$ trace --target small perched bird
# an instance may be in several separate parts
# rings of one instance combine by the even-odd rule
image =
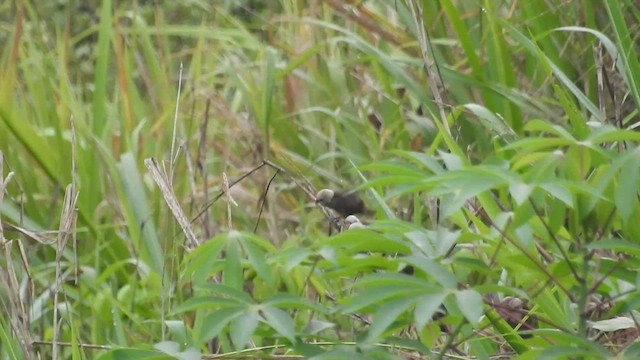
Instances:
[[[316,203],[332,209],[344,217],[356,214],[364,214],[368,212],[365,204],[361,198],[354,192],[347,193],[343,193],[328,189],[321,189],[316,196]]]

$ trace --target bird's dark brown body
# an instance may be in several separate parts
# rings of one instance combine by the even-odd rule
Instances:
[[[348,193],[344,193],[327,189],[323,189],[317,195],[316,203],[332,209],[344,217],[356,214],[366,214],[368,211],[364,202],[356,193],[352,192]]]

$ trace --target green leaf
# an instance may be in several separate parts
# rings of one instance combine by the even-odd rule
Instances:
[[[226,250],[223,275],[222,277],[222,281],[224,285],[237,289],[243,289],[243,273],[240,254],[239,243],[237,237],[240,236],[237,232],[229,233],[226,243]]]
[[[444,172],[445,170],[438,160],[432,156],[424,153],[410,151],[394,150],[390,153],[404,158],[415,162],[423,166],[429,170],[434,174],[439,174]],[[393,162],[397,165],[399,163]]]
[[[434,278],[439,284],[445,288],[449,289],[453,289],[457,288],[458,279],[450,272],[443,268],[432,260],[428,259],[424,257],[414,255],[414,256],[403,257],[402,260],[412,265],[417,269],[421,270],[429,276]]]
[[[92,133],[96,138],[101,139],[107,120],[106,103],[105,99],[107,96],[107,85],[109,80],[109,59],[112,25],[112,17],[111,0],[106,0],[102,2],[98,37],[94,83],[94,90],[92,102],[93,119],[92,122]]]
[[[157,351],[151,350],[132,349],[128,348],[129,349],[119,349],[111,350],[99,356],[97,359],[102,360],[168,360],[173,358]]]
[[[509,125],[509,124],[485,107],[478,104],[470,103],[464,105],[463,104],[464,108],[470,111],[477,116],[481,124],[490,131],[500,136],[511,135],[515,134]]]
[[[264,317],[266,323],[275,330],[281,335],[288,339],[292,345],[296,343],[294,326],[293,321],[289,315],[284,311],[275,307],[267,306],[262,307],[262,313]]]
[[[231,321],[230,330],[230,336],[236,350],[243,350],[255,331],[258,325],[260,316],[259,315],[257,307],[249,307],[245,313],[237,317]]]
[[[337,325],[334,323],[332,323],[318,320],[314,319],[310,319],[310,320],[305,329],[305,333],[310,334],[316,334],[324,330],[335,327]]]
[[[200,309],[216,309],[222,307],[235,307],[243,304],[235,300],[217,297],[209,296],[197,296],[188,299],[184,302],[175,308],[170,314],[174,315],[182,313],[189,311]]]
[[[448,153],[449,152],[438,151],[438,152],[444,163],[448,171],[453,171],[462,169],[464,164],[460,157],[454,154]]]
[[[324,241],[322,244],[338,248],[345,248],[354,253],[361,252],[396,253],[409,253],[410,251],[407,243],[397,239],[388,237],[383,234],[367,229],[351,229],[353,230],[343,232]]]
[[[133,153],[123,153],[117,166],[121,178],[128,203],[132,207],[135,219],[129,219],[136,224],[129,225],[141,228],[142,243],[136,239],[136,244],[139,244],[141,252],[145,261],[149,261],[152,268],[156,273],[161,274],[164,267],[163,253],[161,248],[157,229],[152,215],[151,206],[148,199],[146,190],[143,182],[143,178],[138,169],[138,165]]]
[[[263,305],[277,306],[280,307],[288,307],[296,309],[300,309],[305,308],[322,314],[326,314],[329,312],[327,308],[320,303],[310,301],[306,299],[292,294],[284,293],[278,293],[272,296],[271,296],[262,302]]]
[[[572,348],[574,352],[569,355],[573,356],[577,354],[587,355],[591,358],[609,358],[612,354],[599,344],[584,337],[578,335],[560,331],[556,329],[539,329],[534,331],[534,335],[543,337],[549,339],[553,339],[553,344],[558,345],[556,346],[547,348],[541,354],[540,358],[549,358],[544,355],[551,354],[557,354],[555,353],[566,355],[569,348]]]
[[[536,300],[536,304],[539,308],[541,314],[545,314],[547,318],[552,319],[559,325],[567,329],[572,328],[571,320],[571,316],[569,316],[559,302],[556,296],[554,296],[554,291],[547,289],[539,293]]]
[[[509,185],[509,190],[517,205],[520,205],[528,199],[531,194],[533,187],[529,185],[522,183],[513,183]]]
[[[604,2],[607,9],[618,45],[621,50],[618,57],[613,58],[617,60],[618,70],[622,75],[635,101],[636,107],[640,107],[640,80],[637,79],[640,75],[640,65],[637,54],[633,52],[637,50],[637,43],[635,40],[635,30],[631,30],[626,23],[626,17],[627,13],[622,11],[625,7],[617,0],[608,0]],[[629,3],[628,6],[634,6]],[[637,20],[637,11],[635,14]]]
[[[180,344],[174,341],[164,341],[154,345],[154,348],[176,359],[181,360],[199,360],[202,358],[202,354],[196,349],[192,348],[187,349],[181,353],[180,348]]]
[[[154,348],[155,348],[160,351],[170,355],[177,355],[180,349],[180,345],[176,342],[172,341],[165,341],[158,343],[154,344]]]
[[[447,295],[443,293],[439,294],[425,295],[421,296],[416,299],[416,305],[414,313],[414,319],[416,326],[418,330],[422,329],[427,323],[431,322],[433,316],[440,308]]]
[[[566,188],[566,187],[559,183],[541,183],[536,185],[541,188],[568,206],[568,207],[573,208],[573,196],[570,190]]]
[[[624,222],[628,221],[630,216],[631,216],[638,205],[638,183],[640,163],[640,158],[639,147],[633,151],[634,154],[625,165],[621,168],[618,183],[615,189],[614,197],[618,212]]]
[[[181,275],[185,278],[191,279],[195,285],[208,283],[217,268],[222,268],[222,260],[218,260],[223,249],[228,235],[224,233],[219,235],[199,246],[185,257],[184,262],[186,265]]]
[[[226,308],[218,310],[206,316],[202,323],[197,340],[200,343],[211,340],[212,338],[217,337],[224,327],[231,321],[245,312],[247,307],[243,306],[238,306],[236,307]]]
[[[365,340],[366,342],[370,342],[376,340],[398,317],[412,306],[416,299],[412,297],[405,297],[388,302],[382,305],[374,315]]]
[[[271,270],[266,261],[266,257],[263,251],[256,246],[253,242],[255,235],[244,235],[240,238],[240,242],[244,250],[247,255],[249,262],[253,267],[258,275],[270,288],[274,286],[274,280],[272,275]]]
[[[640,344],[639,342],[635,342],[625,349],[623,353],[624,359],[635,359],[640,358]]]
[[[637,243],[622,239],[604,239],[599,241],[588,244],[588,249],[598,249],[611,250],[623,253],[634,256],[640,259],[640,245]]]
[[[461,311],[467,320],[474,326],[475,326],[479,323],[480,319],[484,313],[484,308],[483,310],[484,303],[480,294],[476,291],[472,289],[467,289],[455,292],[456,301]]]
[[[411,349],[418,352],[423,355],[431,355],[432,353],[423,343],[418,340],[414,340],[406,338],[394,337],[388,337],[385,339],[385,343],[406,349]]]
[[[201,285],[196,288],[201,289],[209,291],[213,293],[223,295],[223,296],[236,301],[240,303],[249,304],[254,304],[255,302],[251,296],[242,290],[220,284],[216,284],[210,283],[211,284]]]
[[[360,293],[342,301],[346,303],[340,305],[335,308],[336,312],[344,314],[358,311],[368,306],[400,297],[407,297],[426,294],[423,289],[412,287],[408,287],[405,285],[387,285],[383,286],[377,286],[373,288],[369,288],[364,290]]]

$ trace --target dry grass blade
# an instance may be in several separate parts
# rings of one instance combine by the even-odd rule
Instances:
[[[154,158],[149,158],[144,160],[145,165],[150,172],[150,174],[158,186],[166,202],[182,229],[188,241],[189,245],[193,248],[198,246],[199,242],[192,228],[189,220],[185,215],[171,187],[167,177],[160,169],[157,162]]]
[[[174,163],[178,155],[173,151],[175,151],[175,147],[177,135],[177,125],[179,110],[182,81],[183,64],[181,63],[180,65],[179,82],[176,100],[176,106],[175,110],[173,127],[171,147],[170,158],[170,169],[169,173],[170,175],[169,180],[169,184],[173,184],[173,179]]]
[[[54,345],[57,343],[59,334],[58,309],[58,296],[62,286],[62,256],[70,235],[75,237],[73,233],[75,228],[76,220],[77,216],[76,209],[78,194],[73,183],[66,187],[62,212],[60,222],[56,252],[56,280],[54,289],[53,324],[53,359],[57,359],[58,351],[58,346]]]
[[[5,222],[0,223],[0,237],[2,236],[2,232],[3,226],[10,230],[17,232],[25,236],[30,238],[43,245],[51,245],[57,242],[58,231],[35,231],[29,230],[19,226]]]
[[[237,202],[235,201],[229,192],[229,182],[226,173],[223,172],[223,190],[227,200],[227,206],[228,224],[229,230],[233,229],[232,222],[231,209],[231,205],[238,206]]]
[[[430,51],[429,39],[426,33],[426,28],[422,11],[422,7],[415,0],[409,0],[409,4],[418,36],[418,41],[420,46],[422,59],[424,63],[423,65],[429,87],[439,110],[442,123],[443,126],[449,136],[452,134],[448,124],[443,99],[438,86],[438,79],[437,75],[432,69],[433,65],[437,68],[437,64]]]
[[[8,183],[13,175],[13,173],[9,173],[6,179],[2,179],[3,173],[3,168],[4,156],[2,151],[0,151],[0,205],[2,204],[6,187]],[[2,240],[3,245],[5,241],[4,237],[3,224],[1,220],[0,223],[0,240]],[[1,212],[0,215],[1,217]]]
[[[63,251],[71,235],[74,247],[74,263],[77,264],[77,257],[75,252],[76,244],[75,242],[76,238],[75,233],[77,214],[76,207],[79,194],[76,189],[76,157],[75,124],[74,126],[73,115],[70,119],[71,135],[71,160],[72,182],[66,187],[59,227],[56,251],[56,276],[54,290],[53,321],[53,341],[52,358],[57,360],[58,352],[58,347],[56,344],[59,338],[60,324],[58,320],[58,299],[59,293],[62,288],[63,279],[62,278],[62,261]],[[74,272],[77,279],[77,266]]]
[[[32,337],[28,327],[28,315],[23,302],[20,298],[20,290],[18,278],[11,259],[11,249],[12,241],[7,240],[4,236],[4,227],[0,214],[0,242],[3,246],[7,267],[6,271],[0,271],[1,280],[6,286],[9,297],[10,305],[11,309],[7,309],[6,313],[10,314],[14,314],[11,323],[13,330],[20,341],[28,359],[34,358],[31,346]],[[0,150],[0,208],[3,202],[5,192],[8,184],[13,176],[13,172],[9,173],[6,178],[2,179],[4,160],[3,154]],[[21,257],[29,278],[31,279],[31,275],[23,248],[19,246]]]

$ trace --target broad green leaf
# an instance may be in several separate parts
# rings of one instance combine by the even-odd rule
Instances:
[[[242,247],[247,255],[249,262],[253,267],[260,278],[266,283],[268,287],[274,286],[274,280],[272,275],[271,270],[266,261],[266,256],[264,252],[260,249],[253,242],[254,235],[248,236],[243,235],[239,240],[242,245]]]
[[[635,342],[626,348],[622,354],[622,357],[623,355],[625,359],[635,359],[640,357],[640,343],[636,342]]]
[[[477,116],[483,126],[492,132],[503,137],[507,135],[515,135],[514,131],[511,128],[508,123],[485,107],[478,104],[470,103],[462,106]]]
[[[289,340],[292,344],[296,344],[294,325],[292,318],[284,311],[280,309],[270,306],[264,306],[261,311],[264,317],[264,321],[281,335]]]
[[[236,307],[224,308],[215,311],[205,317],[199,330],[197,340],[199,344],[218,336],[220,332],[224,329],[227,324],[247,310],[245,306],[238,306]]]
[[[186,344],[188,343],[187,336],[187,328],[185,322],[181,320],[165,320],[165,325],[166,325],[170,335],[173,340],[179,343]]]
[[[163,255],[156,225],[153,220],[151,207],[143,181],[143,177],[139,170],[133,153],[126,153],[121,156],[120,161],[117,166],[126,196],[126,199],[133,210],[134,217],[135,225],[141,228],[142,242],[136,240],[135,244],[140,244],[138,249],[143,255],[143,259],[149,262],[154,271],[160,275],[164,266]]]
[[[400,240],[387,237],[377,232],[367,229],[353,229],[341,233],[326,240],[323,244],[329,246],[333,246],[337,248],[345,248],[352,252],[363,252],[367,251],[371,252],[390,253],[408,253],[409,249],[408,244]]]
[[[243,277],[242,260],[240,254],[240,246],[238,237],[239,233],[232,234],[230,233],[226,242],[226,249],[224,267],[222,278],[222,283],[227,286],[237,289],[243,289]]]
[[[110,46],[112,27],[112,9],[111,0],[104,0],[102,4],[99,28],[98,37],[96,63],[94,81],[94,89],[92,101],[92,109],[93,117],[91,125],[92,134],[97,138],[101,140],[107,121],[107,108],[105,99],[108,91],[107,86],[109,79],[109,62]]]
[[[258,325],[260,316],[259,315],[257,307],[249,307],[245,313],[237,317],[231,321],[230,332],[231,339],[237,351],[238,350],[243,350],[251,337],[254,333]]]
[[[616,59],[619,71],[622,75],[635,101],[636,106],[640,108],[640,83],[637,76],[640,75],[640,64],[637,57],[634,53],[637,43],[633,40],[634,32],[626,22],[626,12],[622,11],[624,7],[619,0],[608,0],[604,2],[606,6],[616,38],[618,46],[621,50],[619,56],[613,59]],[[630,2],[628,6],[632,6]]]
[[[546,289],[539,294],[536,300],[536,304],[539,308],[540,314],[544,314],[544,317],[554,320],[558,325],[562,326],[567,329],[572,329],[571,318],[566,312],[562,305],[550,289]]]
[[[480,294],[476,291],[472,289],[467,289],[455,292],[456,301],[460,309],[465,317],[474,327],[479,323],[480,319],[484,313],[484,303]]]
[[[435,174],[439,174],[443,172],[444,168],[437,159],[427,154],[411,151],[394,150],[391,153],[415,162],[423,166],[428,169]]]
[[[174,315],[198,309],[216,309],[222,307],[235,307],[245,305],[241,303],[234,299],[222,298],[208,295],[206,296],[196,296],[188,299],[172,310],[170,314]]]
[[[365,341],[370,342],[376,339],[403,313],[407,311],[414,303],[416,299],[411,297],[405,297],[384,303],[373,316],[371,326],[369,327]]]
[[[462,169],[464,164],[462,160],[457,155],[441,151],[439,151],[439,154],[445,165],[447,170],[451,171],[458,170]]]
[[[533,189],[532,186],[522,183],[513,183],[509,185],[509,190],[515,201],[517,205],[521,205],[525,201],[528,199]]]
[[[571,208],[573,207],[573,196],[571,192],[566,187],[559,183],[540,183],[536,185],[541,188],[557,199],[563,202],[567,206]]]
[[[623,221],[627,222],[638,205],[639,178],[640,160],[640,148],[636,148],[633,152],[635,155],[630,158],[621,169],[617,186],[616,185],[614,196],[617,209]]]
[[[414,287],[409,287],[405,285],[384,285],[366,289],[348,299],[344,300],[342,304],[336,307],[334,311],[344,314],[358,311],[368,306],[387,301],[401,297],[409,297],[419,295],[423,295],[428,292],[422,289]]]
[[[131,349],[115,349],[107,352],[96,358],[102,360],[166,360],[175,359],[175,358],[162,353],[158,351],[151,350]]]
[[[278,293],[264,300],[262,303],[264,305],[276,306],[280,308],[287,308],[300,309],[305,308],[314,311],[318,313],[325,314],[329,313],[329,310],[322,304],[317,302],[313,302],[304,298],[292,294],[284,293]]]
[[[208,283],[210,284],[201,285],[197,287],[198,290],[202,289],[203,290],[208,291],[212,293],[221,295],[227,298],[231,299],[240,303],[251,304],[255,303],[251,296],[242,290],[231,287],[222,284]]]
[[[304,332],[308,334],[316,334],[325,330],[328,329],[332,328],[336,326],[336,324],[334,323],[327,322],[314,319],[310,319],[310,320],[306,327]]]
[[[429,259],[423,257],[413,256],[403,257],[402,260],[407,263],[412,265],[416,268],[422,271],[429,276],[434,278],[442,287],[449,289],[453,289],[457,288],[457,278],[450,272],[445,269],[435,262]]]
[[[441,294],[424,295],[416,298],[415,301],[416,304],[414,314],[414,321],[418,329],[422,329],[426,324],[432,321],[432,317],[441,307],[443,302],[447,295],[443,293]]]
[[[597,358],[606,358],[612,355],[603,346],[587,338],[574,334],[565,332],[555,329],[539,329],[534,331],[534,335],[543,336],[549,339],[553,339],[553,344],[557,346],[560,350],[562,347],[571,347],[575,352],[571,356],[577,354],[588,355]],[[554,353],[553,348],[547,348],[545,351],[549,349],[549,353]],[[564,349],[559,352],[565,354]],[[547,354],[544,351],[543,354]]]
[[[587,248],[592,249],[598,249],[611,250],[631,255],[636,257],[640,259],[640,244],[628,240],[620,239],[604,239],[588,244]]]
[[[201,284],[206,284],[214,273],[216,268],[222,268],[222,260],[218,260],[223,249],[228,235],[226,234],[221,234],[199,246],[193,251],[186,256],[183,263],[187,264],[182,273],[184,278],[192,280],[196,285]]]

